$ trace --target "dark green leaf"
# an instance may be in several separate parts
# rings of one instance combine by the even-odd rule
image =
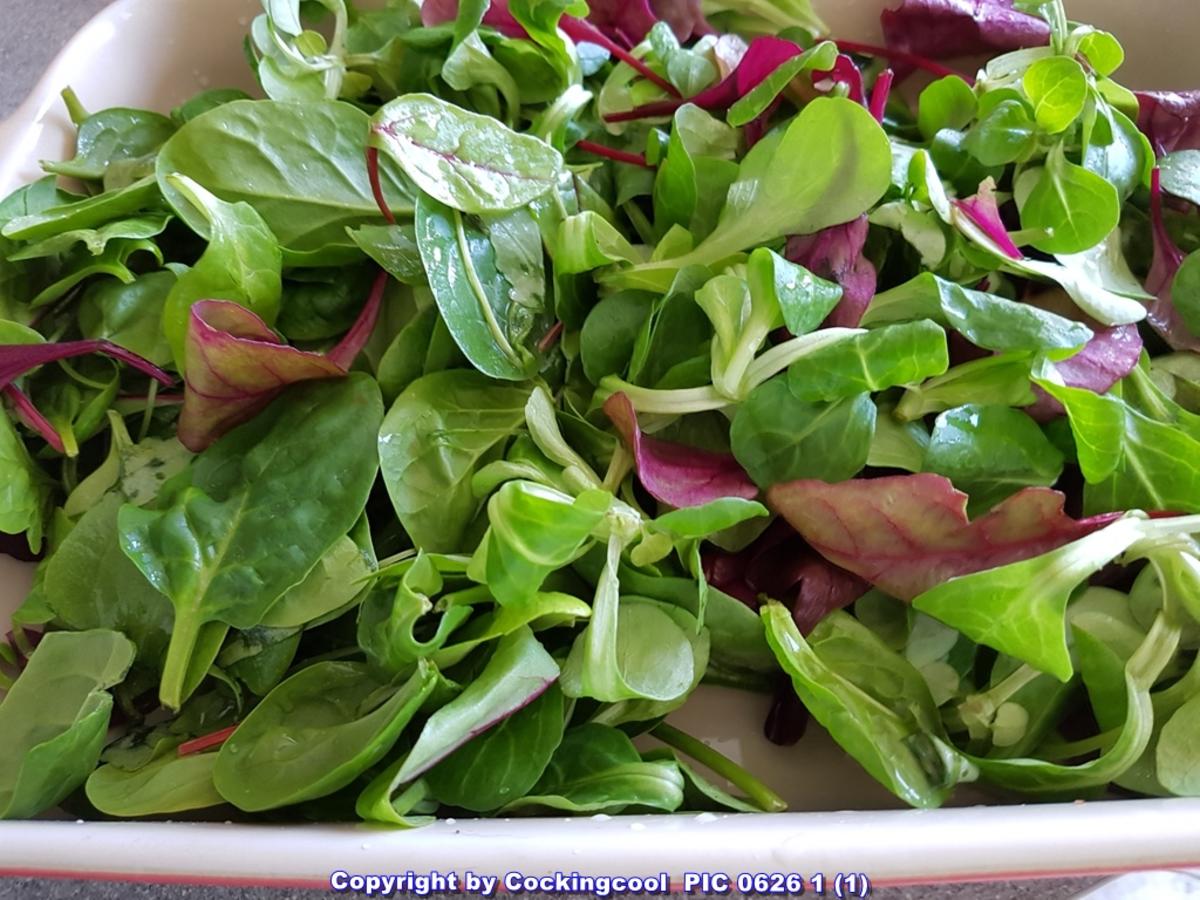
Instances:
[[[436,685],[436,670],[422,662],[407,683],[392,685],[375,680],[364,665],[348,662],[322,661],[307,667],[278,686],[256,707],[221,748],[213,774],[216,788],[226,800],[246,811],[264,811],[330,794],[344,787],[385,756]]]
[[[6,737],[0,755],[0,819],[30,818],[53,807],[84,782],[96,765],[105,742],[113,700],[107,689],[121,682],[134,659],[134,646],[116,631],[58,632],[47,635],[32,654],[26,668],[0,704],[0,732]]]
[[[919,320],[913,323],[883,327],[817,350],[792,364],[788,373],[788,385],[793,395],[805,401],[828,401],[913,383],[945,373],[949,364],[945,332],[930,320]]]
[[[828,403],[813,403],[801,400],[792,394],[785,378],[776,378],[756,388],[734,417],[730,435],[733,453],[755,482],[762,487],[803,478],[814,478],[833,482],[853,477],[865,465],[874,432],[876,411],[868,393],[853,395]]]
[[[426,376],[410,385],[391,408],[379,433],[378,443],[382,474],[398,518],[418,547],[431,552],[461,551],[462,538],[479,505],[471,489],[471,477],[488,456],[523,424],[529,390],[497,384],[477,373],[460,369]]]

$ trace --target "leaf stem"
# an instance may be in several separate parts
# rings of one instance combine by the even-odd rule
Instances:
[[[680,93],[677,88],[659,75],[645,63],[607,37],[600,29],[585,20],[572,17],[563,17],[559,26],[575,43],[586,42],[595,44],[603,48],[611,55],[632,68],[644,77],[674,97],[679,97]]]
[[[397,219],[388,204],[382,188],[379,166],[379,152],[377,147],[367,147],[366,154],[368,176],[374,198],[385,220],[392,225],[397,225]]]
[[[585,152],[618,162],[650,169],[656,168],[649,163],[644,155],[620,150],[598,143],[586,140],[578,140],[574,146]]]
[[[1051,762],[1056,762],[1068,760],[1100,751],[1106,751],[1114,744],[1122,730],[1122,726],[1117,727],[1090,737],[1071,742],[1048,742],[1038,749],[1038,757]]]
[[[177,753],[180,757],[197,754],[222,745],[232,736],[239,726],[233,725],[213,733],[184,742],[178,746]]]
[[[90,116],[88,110],[84,107],[75,91],[71,87],[67,87],[61,93],[61,97],[68,112],[69,117],[72,123],[77,127],[83,124]]]
[[[464,262],[464,271],[472,293],[477,301],[481,314],[496,346],[512,365],[518,369],[523,368],[522,360],[515,351],[504,332],[488,299],[487,294],[474,265],[470,263],[472,256],[465,231],[462,212],[451,209],[455,234],[455,238],[461,258]]]
[[[869,109],[872,115],[881,125],[884,121],[886,108],[895,78],[894,69],[887,68],[877,78],[871,94]]]
[[[780,812],[786,810],[787,803],[763,783],[725,756],[699,740],[663,722],[652,729],[651,734],[665,744],[683,753],[706,767],[742,791],[748,799],[765,812]]]
[[[758,357],[747,369],[742,391],[746,394],[798,360],[820,349],[864,333],[864,328],[826,328],[810,334],[797,337],[775,346]]]
[[[199,621],[193,616],[184,615],[177,609],[176,616],[163,666],[163,671],[160,687],[160,700],[165,707],[174,710],[179,710],[186,695],[189,670],[204,623]]]
[[[608,377],[602,380],[602,389],[606,392],[605,396],[620,392],[626,393],[637,412],[670,415],[681,415],[723,409],[734,402],[721,395],[710,385],[698,388],[664,390],[644,388],[614,377]]]
[[[940,77],[953,76],[960,77],[970,85],[974,85],[974,77],[959,72],[926,58],[910,52],[866,43],[836,39],[833,41],[841,51],[852,54],[874,56],[907,64]]]
[[[563,320],[558,320],[539,341],[536,346],[539,353],[545,353],[557,343],[563,333],[565,326]]]
[[[27,395],[13,384],[9,384],[0,391],[12,404],[18,416],[22,422],[42,436],[45,441],[56,451],[61,454],[67,455],[67,450],[65,444],[57,430],[36,407]]]

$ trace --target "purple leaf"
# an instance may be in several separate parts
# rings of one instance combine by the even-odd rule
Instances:
[[[174,384],[172,376],[140,356],[124,348],[104,340],[85,340],[69,342],[7,345],[0,345],[0,392],[10,401],[21,420],[28,426],[39,433],[58,452],[65,453],[65,447],[55,428],[36,408],[25,394],[13,384],[17,378],[45,364],[62,360],[99,353],[121,361],[165,385]]]
[[[640,43],[658,19],[648,0],[590,0],[588,20],[616,42],[626,47],[633,47]],[[681,41],[687,37],[680,36]]]
[[[186,349],[185,396],[178,429],[179,440],[188,449],[199,452],[233,428],[257,415],[287,386],[303,381],[344,376],[369,338],[378,316],[388,276],[381,273],[361,314],[343,340],[326,355],[303,351],[286,345],[262,319],[241,305],[227,301],[207,300],[194,304],[190,312]]]
[[[253,417],[264,408],[287,386],[301,381],[344,376],[345,370],[322,355],[298,350],[286,345],[259,316],[235,302],[210,300],[195,303],[191,308],[186,346],[185,400],[179,423],[178,438],[184,446],[196,452],[203,450],[225,433]]]
[[[1190,149],[1200,149],[1200,91],[1182,92],[1135,92],[1139,103],[1138,127],[1149,139],[1156,153],[1160,156],[1177,150]]]
[[[886,68],[877,78],[872,91],[869,105],[869,109],[874,118],[882,125],[884,121],[887,105],[895,79],[895,72],[890,68]]]
[[[607,121],[616,122],[671,115],[686,102],[708,110],[727,108],[756,87],[781,65],[804,52],[803,48],[793,42],[772,36],[762,36],[754,39],[733,71],[721,81],[689,99],[673,99],[646,104],[631,110],[606,116]]]
[[[903,0],[898,8],[884,10],[881,14],[881,22],[887,47],[934,59],[942,59],[1047,45],[1050,35],[1049,25],[1041,18],[1014,10],[1012,0]]]
[[[22,423],[27,427],[41,435],[55,451],[65,455],[67,450],[61,437],[54,426],[36,407],[27,395],[15,385],[11,384],[6,386],[0,391],[11,403],[14,411]]]
[[[677,508],[696,506],[727,497],[756,498],[759,490],[732,455],[684,446],[647,436],[641,432],[633,405],[624,393],[615,393],[604,402],[604,410],[634,457],[639,478],[644,488],[658,501]]]
[[[1025,488],[972,522],[966,514],[968,495],[955,489],[948,479],[931,473],[855,480],[832,484],[809,479],[773,486],[768,493],[769,502],[823,557],[897,598],[908,601],[951,578],[1031,558],[1088,535],[1120,517],[1119,512],[1077,521],[1064,514],[1064,494],[1045,488]]]
[[[527,37],[526,31],[509,12],[507,2],[497,2],[493,1],[489,5],[483,17],[483,24],[495,29],[508,37],[517,38]],[[458,0],[426,0],[421,5],[421,13],[422,23],[428,27],[455,21],[458,11]]]
[[[814,84],[818,83],[823,80],[838,84],[843,84],[847,86],[849,99],[856,103],[865,104],[865,94],[862,73],[849,56],[840,53],[832,70],[814,72]]]
[[[132,367],[165,385],[171,385],[174,380],[171,375],[131,351],[105,340],[81,340],[81,341],[35,344],[0,345],[0,388],[7,387],[17,378],[47,363],[98,353],[111,357]]]
[[[367,302],[351,328],[337,345],[328,352],[327,357],[330,361],[347,371],[349,370],[370,339],[379,318],[383,299],[390,276],[385,271],[380,271],[374,280]]]
[[[843,297],[824,323],[824,327],[857,327],[876,291],[877,275],[875,267],[863,254],[869,228],[868,218],[864,215],[857,219],[841,225],[831,227],[811,235],[794,236],[788,242],[785,255],[791,261],[803,266],[819,277],[834,281],[843,288]]]
[[[1002,220],[994,193],[995,185],[993,179],[989,178],[979,185],[978,193],[974,196],[966,199],[953,201],[955,207],[983,231],[1010,257],[1017,260],[1023,259],[1024,255],[1011,238]]]
[[[806,543],[803,538],[784,521],[778,519],[767,531],[744,550],[734,553],[713,549],[704,555],[703,568],[708,583],[755,609],[759,607],[759,599],[764,596],[782,602],[790,608],[797,626],[806,635],[830,612],[847,607],[868,590],[867,582],[825,559]]]
[[[1095,334],[1079,353],[1054,365],[1067,386],[1085,388],[1099,394],[1106,393],[1137,366],[1144,345],[1135,324],[1107,327],[1088,321],[1088,325]],[[1065,414],[1065,410],[1060,402],[1035,385],[1033,389],[1038,399],[1033,405],[1025,408],[1025,412],[1041,423]]]
[[[715,33],[703,13],[700,0],[651,0],[651,4],[657,17],[667,22],[671,27],[679,41],[686,42],[695,37]]]
[[[1175,308],[1171,295],[1173,283],[1185,257],[1168,232],[1163,218],[1161,178],[1160,170],[1156,167],[1152,174],[1151,199],[1151,216],[1154,239],[1154,253],[1153,260],[1146,282],[1146,290],[1157,298],[1148,305],[1147,321],[1174,350],[1200,351],[1200,339],[1191,333]]]

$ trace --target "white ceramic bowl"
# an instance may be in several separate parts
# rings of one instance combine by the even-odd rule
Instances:
[[[707,690],[672,720],[746,763],[784,795],[798,812],[776,815],[623,817],[619,818],[446,821],[411,833],[357,826],[272,827],[195,824],[0,822],[0,875],[54,875],[142,880],[328,887],[331,872],[451,871],[549,873],[562,869],[600,875],[669,874],[677,883],[686,871],[741,872],[866,873],[876,885],[1120,871],[1141,868],[1200,867],[1200,800],[1144,800],[1079,804],[957,808],[929,812],[903,810],[816,728],[795,748],[777,748],[759,737],[766,705],[735,691]],[[71,84],[89,109],[120,105],[168,110],[205,86],[253,86],[241,49],[242,36],[260,4],[255,0],[119,0],[85,27],[56,59],[27,102],[0,129],[0,196],[41,174],[36,161],[69,155],[71,128],[57,94]],[[1130,54],[1123,80],[1136,87],[1200,87],[1200,62],[1191,45],[1200,28],[1200,5],[1191,0],[1068,0],[1071,15],[1117,32]],[[836,35],[875,40],[881,0],[817,0]],[[26,592],[31,569],[0,555],[0,626]],[[980,795],[961,791],[957,802],[979,802]]]

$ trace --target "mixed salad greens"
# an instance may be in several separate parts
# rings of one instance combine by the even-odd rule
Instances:
[[[411,827],[439,814],[783,809],[782,801],[753,775],[663,720],[706,682],[773,698],[766,731],[806,765],[802,734],[809,715],[876,779],[913,807],[936,807],[967,781],[1009,796],[1200,795],[1200,92],[1133,94],[1113,79],[1124,53],[1113,35],[1069,20],[1060,0],[906,0],[882,14],[886,47],[831,40],[806,0],[395,0],[367,11],[346,0],[265,0],[245,45],[266,99],[209,89],[168,114],[120,108],[91,112],[68,90],[77,153],[0,204],[0,525],[7,553],[40,561],[0,660],[0,818],[31,817],[59,804],[80,815],[135,817],[230,807],[280,820],[365,820]],[[975,75],[935,60],[998,53]]]

